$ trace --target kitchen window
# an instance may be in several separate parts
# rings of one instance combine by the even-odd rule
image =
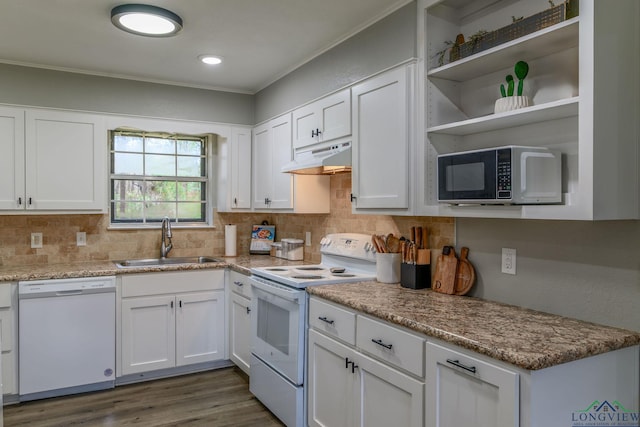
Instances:
[[[172,222],[183,225],[209,225],[209,175],[208,137],[204,136],[171,134],[116,130],[110,132],[110,211],[111,225],[117,226],[157,224],[167,215]]]

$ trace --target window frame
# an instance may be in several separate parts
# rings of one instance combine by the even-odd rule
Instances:
[[[114,221],[113,211],[114,205],[114,180],[123,179],[146,181],[157,181],[188,182],[200,181],[205,183],[204,202],[204,221],[181,221],[176,218],[170,218],[172,227],[183,228],[214,228],[213,208],[213,190],[216,183],[216,172],[214,168],[214,161],[215,155],[212,134],[191,134],[180,132],[157,132],[126,128],[116,128],[108,131],[108,172],[109,176],[107,193],[108,201],[109,229],[155,229],[160,227],[161,219],[150,220],[146,218],[134,221]],[[129,134],[144,137],[154,137],[178,139],[182,137],[186,139],[201,139],[204,143],[205,176],[201,178],[174,176],[128,175],[113,173],[114,152],[114,138],[115,134]],[[174,157],[179,157],[174,153]]]

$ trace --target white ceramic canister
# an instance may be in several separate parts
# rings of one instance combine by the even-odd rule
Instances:
[[[284,257],[288,260],[296,261],[297,260],[304,260],[304,241],[301,239],[286,238],[281,240],[282,244],[282,249]]]

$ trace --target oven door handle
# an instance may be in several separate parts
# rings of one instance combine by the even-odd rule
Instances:
[[[298,303],[299,305],[301,295],[304,296],[305,291],[298,289],[293,289],[289,290],[281,286],[274,286],[255,279],[251,279],[251,285],[256,288],[268,294],[274,295],[281,298],[291,302]]]

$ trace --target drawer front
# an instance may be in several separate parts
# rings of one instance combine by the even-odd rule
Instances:
[[[232,270],[228,270],[228,280],[229,286],[231,291],[235,293],[243,296],[250,299],[252,298],[252,294],[251,285],[249,280],[249,276],[242,274]]]
[[[203,270],[160,272],[122,275],[122,297],[130,297],[167,294],[224,289],[224,269],[213,269],[209,270],[201,269]]]
[[[321,331],[326,334],[337,338],[350,344],[355,345],[356,326],[356,317],[355,313],[337,306],[312,297],[310,302],[309,311],[309,326]]]
[[[424,339],[420,337],[404,331],[399,328],[383,322],[374,320],[364,316],[358,315],[357,319],[356,342],[357,347],[363,350],[377,358],[387,363],[405,370],[421,378],[424,378]]]

